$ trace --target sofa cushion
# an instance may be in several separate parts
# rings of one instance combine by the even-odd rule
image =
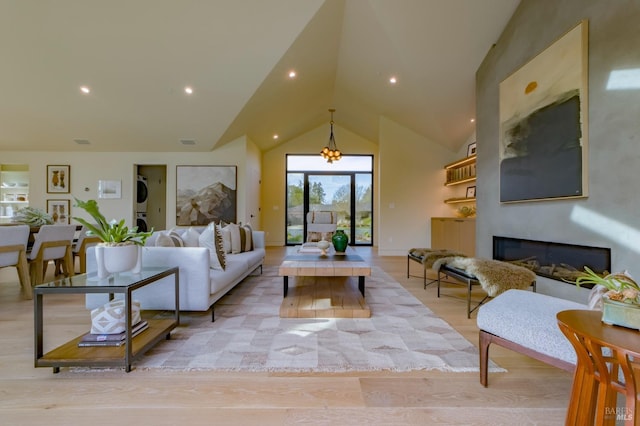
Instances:
[[[239,229],[240,233],[241,252],[244,252],[253,250],[252,233],[252,229],[250,225],[246,224],[244,225],[240,225]]]
[[[191,227],[190,227],[182,234],[182,238],[184,242],[184,246],[187,247],[198,247],[199,245],[199,238],[200,234],[195,228]]]
[[[174,231],[166,231],[160,233],[156,239],[155,244],[156,247],[184,247],[184,243],[182,239],[178,233]]]
[[[231,253],[238,253],[242,252],[241,247],[240,226],[237,224],[231,223],[224,227],[229,230],[231,243]]]
[[[243,277],[247,273],[245,262],[234,259],[234,255],[229,257],[225,270],[217,269],[211,269],[209,274],[210,276],[210,292],[213,294],[219,291],[229,285],[239,280],[239,277]]]
[[[224,251],[222,240],[222,236],[218,226],[217,226],[212,221],[202,232],[199,237],[199,246],[208,248],[210,253],[210,267],[216,269],[220,269],[224,270],[226,267],[226,254]]]
[[[222,220],[220,223],[221,233],[223,241],[223,245],[225,253],[230,253],[232,252],[231,239],[231,232],[230,228],[226,227],[229,225],[222,225]]]

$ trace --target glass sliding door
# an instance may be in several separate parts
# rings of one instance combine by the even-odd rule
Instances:
[[[300,244],[305,241],[303,236],[304,228],[304,173],[287,173],[287,201],[286,224],[286,244]]]
[[[312,174],[307,175],[308,180],[309,204],[307,211],[332,211],[338,215],[337,224],[338,229],[344,230],[346,234],[350,236],[351,242],[351,219],[352,191],[351,176],[348,174],[324,174],[322,175]]]
[[[373,236],[373,217],[372,176],[369,172],[368,174],[355,174],[355,213],[354,217],[355,233],[355,244],[369,245],[373,243],[372,234]]]
[[[300,244],[306,240],[306,229],[305,218],[308,211],[331,211],[337,214],[337,228],[345,231],[351,245],[373,245],[373,156],[343,156],[341,161],[328,165],[318,155],[287,155],[287,201],[286,224],[286,245]]]

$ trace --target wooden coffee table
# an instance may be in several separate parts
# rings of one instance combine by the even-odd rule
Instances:
[[[299,247],[292,247],[288,252],[279,269],[279,275],[283,277],[283,293],[284,297],[280,312],[280,317],[370,317],[370,309],[364,300],[365,292],[365,277],[371,275],[371,268],[356,252],[353,248],[349,247],[345,253],[337,253],[331,248],[326,256],[322,256],[318,253],[304,253],[299,251]],[[289,277],[295,277],[296,285],[289,289]],[[351,277],[358,277],[356,288]]]

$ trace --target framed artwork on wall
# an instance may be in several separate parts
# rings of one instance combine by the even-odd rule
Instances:
[[[588,21],[583,21],[499,84],[499,116],[500,202],[511,202],[586,197],[588,193],[587,183],[588,121],[588,57]]]
[[[476,196],[476,186],[471,186],[466,188],[466,198],[475,198]]]
[[[476,142],[474,142],[468,145],[467,153],[467,157],[472,157],[470,156],[476,155]]]
[[[70,224],[70,200],[56,199],[49,199],[46,201],[47,209],[47,213],[53,218],[54,224]]]
[[[105,199],[121,199],[121,180],[98,180],[98,198]]]
[[[217,223],[221,220],[228,223],[235,223],[237,214],[236,200],[237,196],[237,166],[216,166],[202,165],[200,166],[176,166],[176,225],[181,226],[206,225],[213,221]]]
[[[70,165],[47,165],[47,193],[70,193]]]

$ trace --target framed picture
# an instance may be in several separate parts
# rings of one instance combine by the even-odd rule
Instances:
[[[476,186],[471,186],[466,188],[466,198],[475,198],[476,194]]]
[[[237,166],[176,166],[176,226],[206,225],[213,221],[217,222],[221,220],[228,223],[236,223],[237,171]]]
[[[54,224],[70,224],[70,200],[56,199],[50,199],[46,201],[47,213],[53,218]]]
[[[588,22],[583,21],[499,84],[500,185],[500,202],[512,202],[546,200],[581,197],[588,196],[587,154],[588,149]]]
[[[121,180],[98,180],[98,198],[105,199],[109,198],[114,199],[121,199]]]
[[[70,165],[47,165],[47,193],[70,193]]]
[[[469,157],[475,155],[476,155],[476,142],[474,142],[468,145],[467,153],[467,157]]]

